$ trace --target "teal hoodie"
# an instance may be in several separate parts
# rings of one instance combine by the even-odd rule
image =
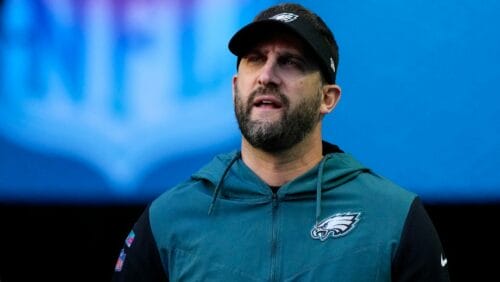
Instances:
[[[190,180],[171,189],[156,199],[134,227],[134,240],[140,241],[124,247],[122,266],[115,274],[115,281],[134,281],[132,272],[163,272],[158,276],[167,281],[448,281],[447,268],[442,266],[443,254],[439,238],[417,196],[369,170],[349,155],[328,144],[329,151],[317,166],[281,187],[275,192],[252,171],[241,159],[239,152],[220,155],[192,176]],[[155,259],[156,271],[140,265]],[[142,250],[135,250],[133,244],[140,244]]]

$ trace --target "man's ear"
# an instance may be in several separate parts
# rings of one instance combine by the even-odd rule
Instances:
[[[232,80],[232,94],[233,100],[234,100],[236,89],[236,85],[238,77],[237,75],[233,75]]]
[[[341,89],[338,85],[334,84],[326,84],[321,87],[322,96],[322,102],[321,106],[320,111],[321,114],[325,115],[331,112],[336,106],[340,99],[341,95]]]

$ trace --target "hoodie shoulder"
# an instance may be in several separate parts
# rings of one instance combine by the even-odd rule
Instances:
[[[191,179],[197,180],[204,179],[209,181],[213,183],[217,182],[221,177],[225,170],[233,159],[239,156],[240,152],[236,150],[227,153],[216,155],[212,160],[191,176]]]
[[[153,213],[161,213],[166,209],[170,210],[180,206],[185,206],[187,202],[195,206],[202,201],[212,198],[212,189],[219,180],[232,159],[234,159],[239,154],[238,150],[233,152],[217,155],[208,163],[198,171],[191,175],[189,179],[174,186],[163,193],[152,202],[150,212]]]
[[[361,194],[372,202],[382,205],[392,203],[390,206],[398,206],[403,210],[407,210],[417,195],[409,190],[380,175],[362,164],[348,153],[335,153],[331,155],[328,165],[330,169],[330,182],[333,184],[332,180],[337,179],[337,183],[340,174],[349,181],[340,182],[350,187],[348,190],[352,191],[356,191]]]

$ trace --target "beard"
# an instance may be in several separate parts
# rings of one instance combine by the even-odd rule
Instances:
[[[305,97],[300,100],[298,104],[291,108],[289,99],[275,87],[270,87],[260,88],[251,93],[247,101],[243,101],[239,94],[239,90],[236,85],[234,102],[235,112],[240,130],[245,139],[254,147],[267,152],[281,152],[291,148],[303,140],[313,129],[321,117],[320,111],[321,99],[320,93],[311,97]],[[251,112],[253,108],[253,102],[258,95],[272,95],[281,101],[282,105],[282,114],[281,118],[275,121],[251,120]]]

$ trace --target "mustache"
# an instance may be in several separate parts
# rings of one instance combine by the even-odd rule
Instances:
[[[251,92],[248,98],[247,103],[249,109],[251,105],[252,105],[254,100],[259,96],[272,96],[281,102],[284,107],[288,107],[289,105],[289,100],[286,95],[283,94],[277,87],[267,86],[262,86]]]

